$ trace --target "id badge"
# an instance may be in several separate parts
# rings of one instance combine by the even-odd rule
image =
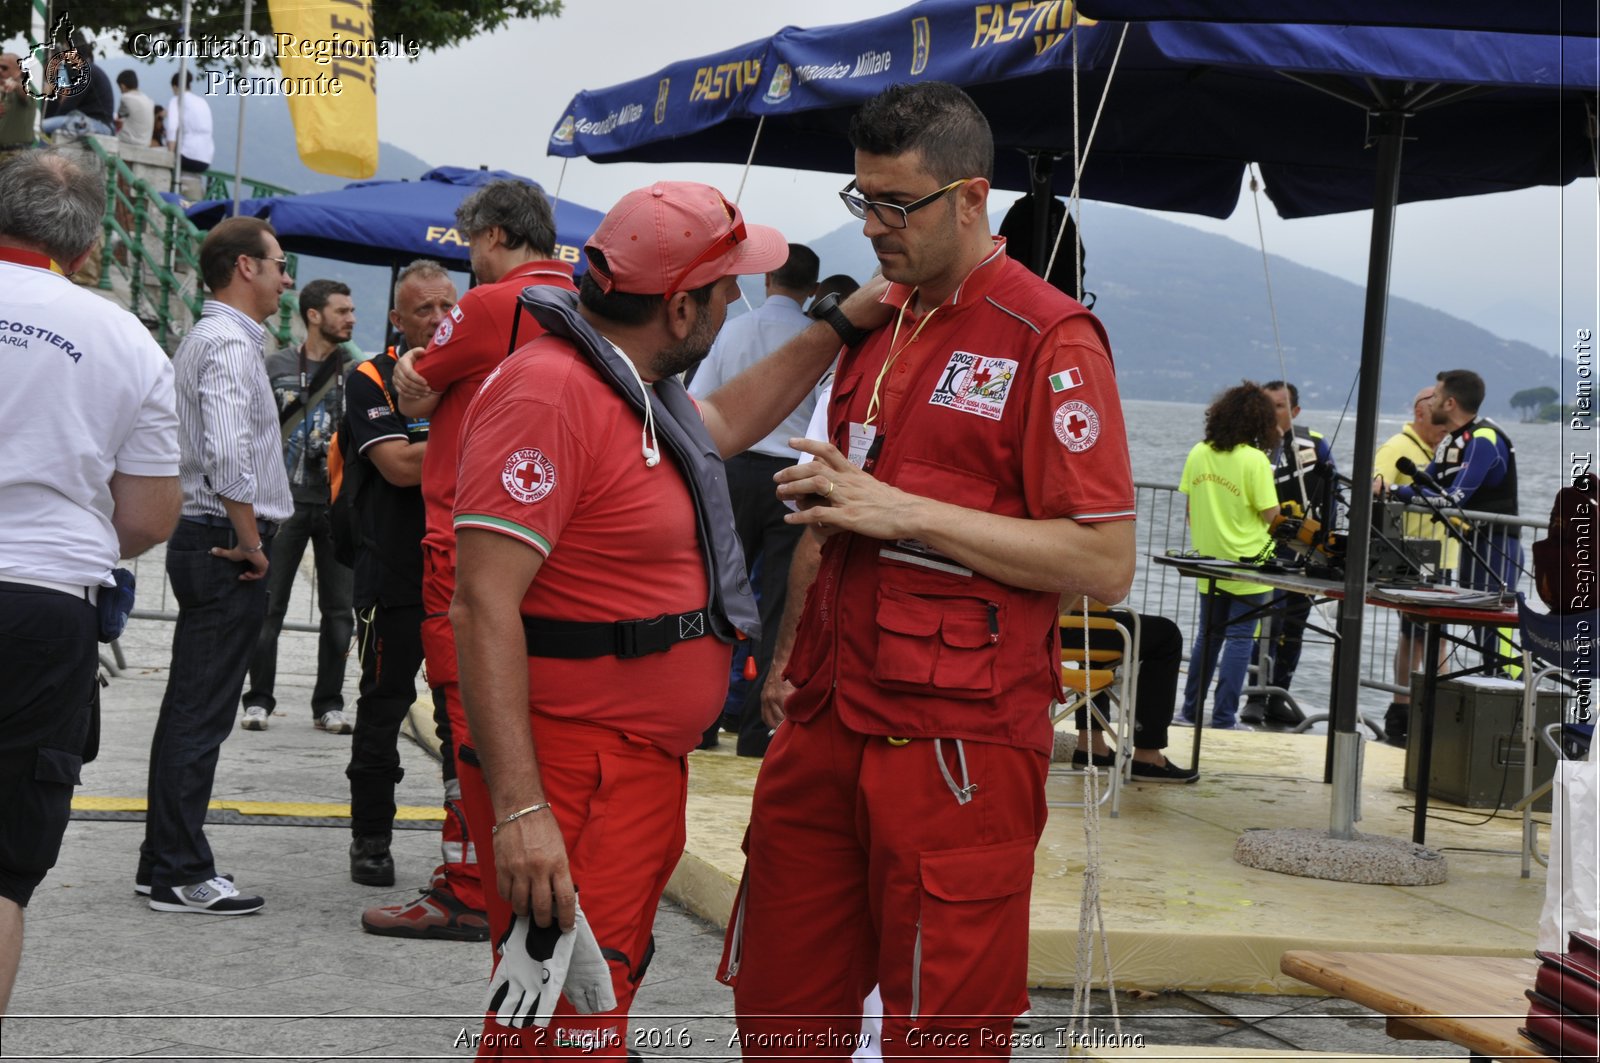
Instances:
[[[872,451],[878,434],[877,427],[852,421],[849,426],[849,439],[848,462],[857,468],[864,468]]]

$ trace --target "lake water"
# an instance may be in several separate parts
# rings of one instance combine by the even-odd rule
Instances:
[[[1124,403],[1134,475],[1138,481],[1177,485],[1185,457],[1193,444],[1203,438],[1205,404],[1130,400]],[[1513,416],[1501,417],[1490,414],[1512,439],[1517,453],[1521,514],[1543,521],[1547,516],[1556,491],[1570,480],[1571,451],[1592,455],[1594,432],[1576,432],[1562,424],[1521,424]],[[1340,410],[1303,409],[1297,424],[1320,431],[1330,440],[1340,470],[1348,476],[1353,467],[1355,420],[1353,410],[1342,419]],[[1410,421],[1410,412],[1381,416],[1376,440],[1381,444]]]
[[[1140,483],[1176,487],[1188,450],[1203,437],[1205,404],[1131,400],[1124,403],[1134,475]],[[1515,443],[1519,481],[1519,502],[1522,515],[1542,522],[1547,518],[1556,491],[1570,481],[1574,453],[1585,457],[1594,453],[1593,432],[1577,432],[1562,424],[1521,424],[1512,417],[1495,418]],[[1162,552],[1166,532],[1158,523],[1170,518],[1172,534],[1181,537],[1182,504],[1169,509],[1164,500],[1154,508],[1148,505],[1149,492],[1141,491],[1140,574],[1127,604],[1176,619],[1190,641],[1195,631],[1192,585],[1152,566],[1145,555]],[[1331,679],[1331,649],[1328,641],[1309,636],[1292,690],[1308,712],[1326,712]],[[1388,681],[1388,660],[1393,647],[1394,615],[1390,610],[1367,609],[1362,675]],[[1339,468],[1347,474],[1352,470],[1355,427],[1353,412],[1342,418],[1339,410],[1305,409],[1296,423],[1322,431],[1330,440]],[[1410,420],[1409,411],[1381,416],[1376,440],[1381,444]],[[1380,715],[1390,699],[1386,692],[1366,688],[1361,695],[1362,712]],[[1525,530],[1523,536],[1525,560],[1529,544],[1544,533]],[[1320,610],[1328,627],[1334,622],[1331,606]]]

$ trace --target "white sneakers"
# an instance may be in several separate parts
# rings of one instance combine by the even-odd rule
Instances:
[[[241,915],[255,913],[264,907],[264,898],[244,895],[227,878],[215,877],[200,883],[183,887],[152,886],[149,903],[152,911],[220,915]]]
[[[353,723],[343,711],[335,709],[325,713],[320,717],[314,717],[313,726],[330,734],[350,734],[353,730]],[[240,725],[243,730],[260,731],[267,730],[271,711],[260,705],[244,706]]]
[[[314,726],[330,734],[351,734],[354,726],[342,711],[335,708],[314,719]]]

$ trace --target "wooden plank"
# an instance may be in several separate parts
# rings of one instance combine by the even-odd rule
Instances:
[[[1284,953],[1279,968],[1287,974],[1391,1017],[1390,1028],[1394,1037],[1407,1030],[1450,1041],[1477,1053],[1498,1058],[1547,1059],[1539,1049],[1517,1031],[1528,1010],[1523,991],[1532,986],[1539,963],[1535,958],[1306,951],[1294,950]]]

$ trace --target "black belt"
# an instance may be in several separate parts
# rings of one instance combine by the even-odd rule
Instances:
[[[232,520],[224,516],[202,514],[200,515],[185,515],[180,519],[190,522],[212,527],[233,529]],[[258,532],[262,535],[275,535],[278,528],[277,522],[256,518],[255,523]]]
[[[628,659],[666,651],[678,643],[709,635],[708,611],[703,608],[687,613],[662,615],[652,618],[610,622],[575,622],[523,616],[527,654],[531,657],[582,659],[610,656]]]

